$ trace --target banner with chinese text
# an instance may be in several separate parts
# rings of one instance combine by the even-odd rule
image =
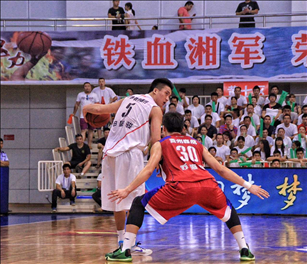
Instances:
[[[45,56],[30,60],[31,55],[20,50],[17,45],[17,40],[20,32],[1,32],[1,81],[61,81],[96,80],[100,77],[116,80],[120,83],[128,83],[132,81],[149,80],[160,77],[166,77],[176,82],[186,82],[193,83],[211,80],[246,81],[270,81],[283,80],[304,81],[307,77],[307,31],[305,27],[284,27],[282,28],[250,28],[171,31],[80,31],[46,32],[52,39],[52,47]],[[29,40],[22,45],[26,46],[31,51],[32,44]]]
[[[231,169],[236,173],[252,184],[260,185],[270,193],[270,198],[262,200],[249,192],[244,188],[228,181],[219,176],[216,172],[211,169],[207,169],[216,179],[219,185],[238,213],[247,214],[284,214],[307,215],[307,208],[306,204],[307,198],[307,175],[306,168],[296,169],[291,169],[283,168],[279,169],[271,168],[262,168],[264,169],[251,168],[243,169]],[[164,181],[153,174],[146,183],[146,189],[150,190],[156,187],[164,184]],[[207,213],[207,211],[196,205],[187,210],[186,212],[193,213]]]

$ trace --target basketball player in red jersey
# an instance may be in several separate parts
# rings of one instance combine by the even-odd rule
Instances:
[[[124,242],[123,247],[118,249],[111,253],[106,254],[106,259],[110,261],[132,261],[130,250],[133,245],[136,235],[143,222],[145,208],[159,223],[164,224],[171,218],[180,214],[195,204],[199,205],[226,223],[238,243],[240,251],[240,259],[250,261],[256,259],[250,251],[246,243],[239,218],[235,209],[219,187],[215,179],[202,165],[202,160],[218,173],[224,178],[234,183],[245,187],[251,193],[262,199],[270,197],[268,192],[256,185],[252,185],[240,177],[235,173],[219,163],[196,139],[181,135],[183,124],[183,118],[179,113],[169,112],[163,116],[163,128],[165,136],[163,139],[153,145],[150,159],[145,167],[139,174],[126,188],[113,191],[109,194],[110,199],[119,203],[141,184],[147,180],[159,163],[162,157],[162,168],[166,175],[166,184],[134,199],[130,211],[127,222]]]

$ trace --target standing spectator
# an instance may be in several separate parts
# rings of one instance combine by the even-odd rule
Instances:
[[[81,176],[83,176],[89,169],[91,165],[91,154],[90,149],[88,145],[84,143],[82,135],[78,134],[75,136],[76,142],[77,143],[73,143],[66,147],[62,147],[55,148],[55,151],[67,151],[72,150],[72,158],[69,164],[71,168],[76,168],[76,172],[79,173],[81,169]]]
[[[180,7],[177,12],[179,17],[190,17],[189,11],[193,8],[194,3],[191,1],[187,1],[184,7]],[[179,29],[184,30],[188,30],[192,29],[191,22],[192,24],[192,18],[179,18],[179,20],[181,24],[179,27]],[[194,17],[197,14],[193,14]]]
[[[96,168],[99,168],[101,165],[102,158],[103,154],[103,150],[110,131],[110,128],[106,127],[104,127],[104,137],[101,138],[97,141],[98,155]]]
[[[125,4],[125,10],[126,12],[125,17],[128,18],[135,18],[135,12],[132,8],[132,4],[129,2]],[[129,30],[136,30],[136,25],[141,31],[141,27],[139,25],[137,20],[125,20],[126,24],[127,24],[126,29]]]
[[[126,30],[126,28],[124,20],[125,16],[125,12],[123,8],[119,6],[120,1],[118,0],[113,0],[113,7],[108,10],[108,18],[116,18],[116,20],[112,20],[112,25],[113,23],[112,30]],[[120,26],[117,26],[118,25]]]
[[[100,173],[97,178],[97,188],[95,193],[93,193],[92,197],[94,201],[98,204],[100,209],[101,209],[101,186],[102,174]]]
[[[192,114],[192,116],[194,116],[199,120],[204,113],[205,111],[204,106],[200,104],[200,100],[199,96],[195,95],[192,98],[192,104],[188,106],[187,110],[188,109],[191,110]]]
[[[255,86],[253,89],[253,95],[256,99],[257,106],[258,105],[262,107],[264,105],[265,99],[263,96],[260,96],[260,88],[259,86]]]
[[[278,130],[280,128],[284,128],[286,137],[287,136],[290,137],[291,141],[298,133],[297,126],[291,123],[291,119],[290,115],[286,114],[283,117],[283,123],[277,126],[276,129]]]
[[[237,136],[238,128],[233,125],[232,122],[232,117],[229,113],[228,115],[226,115],[224,119],[225,119],[225,124],[220,126],[219,131],[219,133],[223,134],[226,130],[227,131],[229,132],[231,136],[231,140]]]
[[[216,92],[218,95],[218,99],[217,99],[219,103],[223,104],[225,109],[226,104],[228,99],[224,96],[223,95],[223,88],[219,87],[216,88]]]
[[[114,91],[110,88],[105,86],[105,78],[99,78],[99,86],[94,88],[93,91],[93,93],[97,94],[98,99],[100,104],[109,104],[113,102],[117,101],[117,96]],[[98,138],[100,138],[102,137],[102,133],[101,128],[97,128]],[[128,89],[129,89],[128,87],[127,91],[128,93]],[[130,96],[130,93],[129,94]]]
[[[75,175],[71,174],[71,166],[68,164],[64,164],[63,167],[63,174],[59,175],[56,180],[56,189],[53,190],[52,195],[52,211],[56,213],[57,207],[57,197],[59,197],[63,199],[70,199],[70,205],[74,206],[75,204],[75,198],[77,194],[76,189],[76,179]]]
[[[269,115],[272,120],[274,116],[275,121],[278,119],[282,112],[282,106],[278,103],[276,103],[276,99],[277,97],[275,93],[271,93],[269,96],[269,98],[270,102],[268,104],[264,105],[262,112],[262,116],[264,119],[264,116]]]
[[[86,132],[88,132],[88,144],[91,149],[91,147],[93,136],[93,130],[96,129],[89,124],[84,121],[83,110],[82,112],[84,105],[94,104],[99,102],[98,96],[94,93],[92,91],[92,87],[90,83],[89,82],[85,82],[83,86],[84,90],[84,92],[80,92],[77,97],[73,112],[73,115],[75,115],[80,105],[80,121],[81,133],[83,137],[84,141],[86,138]]]
[[[181,102],[178,102],[183,105],[184,108],[187,108],[189,105],[189,99],[186,95],[186,88],[180,88],[179,91],[179,95],[182,100]]]
[[[241,87],[235,87],[234,92],[234,96],[236,97],[237,101],[237,105],[243,108],[244,109],[247,105],[247,101],[245,96],[241,95]],[[226,108],[232,105],[231,101],[232,97],[228,98],[228,100],[226,104]]]
[[[237,8],[236,11],[236,15],[256,15],[260,9],[256,1],[254,2],[253,2],[250,0],[245,0],[245,2],[240,3]],[[254,28],[255,26],[255,22],[254,17],[241,17],[240,19],[239,28],[252,27]],[[252,22],[250,23],[245,23],[246,22]],[[241,23],[242,21],[243,23]]]
[[[1,154],[0,159],[1,157],[0,162],[0,166],[3,167],[8,167],[9,165],[9,160],[6,153],[2,150],[3,148],[3,140],[4,139],[0,138],[0,156]]]

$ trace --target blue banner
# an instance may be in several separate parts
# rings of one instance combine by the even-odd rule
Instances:
[[[249,192],[244,188],[238,185],[232,183],[224,179],[214,171],[210,169],[207,170],[214,176],[227,197],[236,209],[238,213],[245,214],[282,214],[307,215],[307,172],[306,168],[298,169],[286,169],[288,168],[275,169],[265,168],[261,169],[253,168],[245,169],[233,169],[237,174],[252,184],[259,185],[270,193],[270,198],[262,200]],[[150,190],[165,183],[165,182],[154,173],[146,183],[146,189]],[[204,209],[196,205],[187,210],[188,213],[208,213]]]

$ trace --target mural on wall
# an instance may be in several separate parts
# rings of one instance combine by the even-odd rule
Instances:
[[[177,81],[190,79],[191,82],[204,80],[233,79],[256,79],[277,79],[292,78],[297,81],[306,79],[307,75],[307,31],[302,27],[290,27],[288,28],[255,28],[195,30],[177,31],[92,31],[82,32],[78,31],[48,32],[1,32],[1,81],[14,81],[35,80],[42,81],[85,80],[96,79],[103,76],[109,79],[118,79],[122,82],[136,80],[152,79],[163,76]]]

